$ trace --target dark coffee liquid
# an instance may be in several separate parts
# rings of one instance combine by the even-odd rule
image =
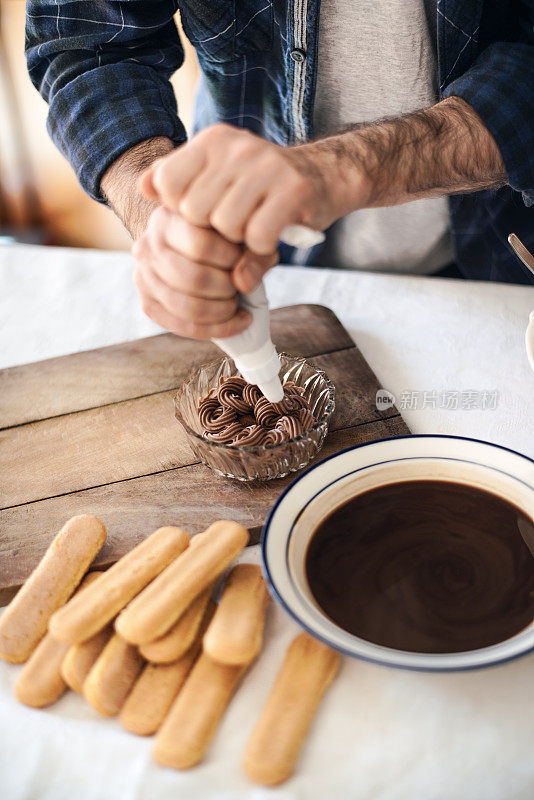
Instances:
[[[519,632],[534,619],[534,558],[529,546],[534,549],[534,522],[514,505],[486,491],[446,481],[411,481],[392,484],[366,492],[338,508],[318,527],[310,542],[306,558],[306,568],[310,589],[318,605],[338,625],[353,634],[374,643],[398,649],[424,653],[444,653],[465,651],[495,644]]]

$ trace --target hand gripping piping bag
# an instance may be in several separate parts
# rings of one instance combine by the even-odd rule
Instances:
[[[279,378],[280,366],[279,357],[270,337],[269,308],[263,281],[252,293],[240,295],[239,306],[251,313],[252,321],[249,327],[241,333],[225,339],[213,339],[212,341],[231,357],[246,383],[257,385],[269,402],[280,402],[283,398],[283,389]],[[289,225],[282,232],[280,239],[293,247],[309,248],[324,241],[324,234],[301,225]]]

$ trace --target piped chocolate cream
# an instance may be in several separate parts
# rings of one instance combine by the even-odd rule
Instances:
[[[225,379],[221,377],[218,388],[212,388],[208,394],[199,401],[198,408],[199,420],[205,437],[219,443],[241,446],[272,446],[291,440],[307,432],[316,421],[307,401],[303,396],[304,389],[291,380],[284,385],[284,399],[278,403],[270,403],[263,395],[257,386],[246,383],[239,375]]]

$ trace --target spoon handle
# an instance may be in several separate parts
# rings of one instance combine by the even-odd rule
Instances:
[[[511,233],[508,238],[509,243],[517,256],[525,266],[529,269],[532,274],[534,274],[534,257],[520,240],[515,233]]]

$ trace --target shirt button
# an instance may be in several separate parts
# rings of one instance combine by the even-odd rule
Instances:
[[[306,52],[303,50],[299,48],[295,48],[290,51],[290,55],[291,57],[294,61],[299,63],[304,61],[306,57]]]

